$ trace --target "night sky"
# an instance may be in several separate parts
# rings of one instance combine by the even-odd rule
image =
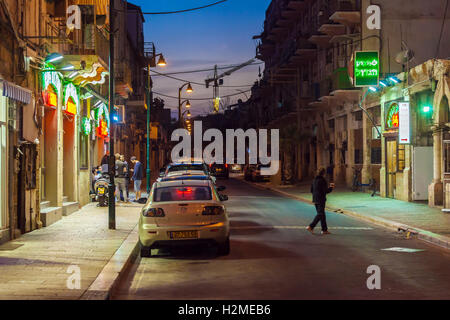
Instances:
[[[146,20],[144,28],[145,41],[151,41],[155,43],[157,53],[163,53],[168,65],[164,68],[156,67],[155,71],[162,72],[186,71],[213,68],[215,64],[222,66],[242,63],[254,57],[256,52],[256,41],[251,38],[262,32],[266,10],[271,0],[229,0],[221,4],[197,11],[179,14],[161,15],[145,15]],[[141,7],[144,12],[155,12],[181,10],[206,5],[217,1],[215,0],[162,0],[158,1],[138,0],[128,1]],[[235,94],[240,91],[247,91],[258,77],[258,66],[249,66],[224,78],[224,85],[243,87],[220,88],[220,95]],[[183,93],[182,98],[192,98],[191,102],[193,115],[206,114],[210,108],[212,101],[194,101],[193,98],[212,98],[214,89],[192,84],[195,92],[191,94]],[[178,88],[184,83],[179,81],[159,76],[154,76],[154,91],[176,97],[178,96]],[[183,79],[203,83],[206,78],[213,75],[213,71],[197,73],[178,74],[172,76]],[[173,109],[172,116],[177,118],[177,99],[162,97],[167,107]],[[236,103],[237,99],[247,100],[245,94],[240,94],[230,99],[229,103]]]

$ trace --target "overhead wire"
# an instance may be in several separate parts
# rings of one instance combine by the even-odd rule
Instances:
[[[250,90],[242,91],[238,93],[234,94],[225,95],[220,97],[220,98],[224,98],[236,96],[241,94],[246,93],[251,91],[251,88]],[[177,99],[178,101],[178,97],[168,95],[153,91],[152,90],[153,94],[168,98]],[[203,101],[212,100],[215,98],[189,98],[190,101]]]
[[[217,5],[225,2],[229,0],[222,0],[210,4],[198,7],[187,9],[173,11],[157,12],[143,12],[144,15],[156,15],[171,14],[184,13],[198,10],[203,9]]]
[[[196,73],[209,71],[213,71],[216,69],[214,68],[211,68],[207,69],[201,69],[186,71],[177,71],[165,73],[162,73],[160,76],[172,75],[181,74]],[[218,70],[226,69],[236,67],[240,65],[231,65],[229,66],[217,67]],[[254,65],[260,65],[264,63],[265,62],[259,62],[255,63],[249,64],[249,66]],[[156,75],[154,76],[158,76],[160,75]]]
[[[159,75],[172,79],[183,82],[188,82],[192,84],[203,86],[205,86],[205,83],[201,83],[193,81],[191,81],[175,77],[152,70],[150,71],[153,72]],[[253,86],[253,84],[250,84],[246,85],[222,85],[219,87],[223,87],[228,88],[226,87],[235,88],[249,87]]]

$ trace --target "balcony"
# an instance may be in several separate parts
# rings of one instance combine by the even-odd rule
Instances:
[[[337,23],[343,24],[343,25],[351,27],[360,24],[361,14],[360,12],[361,8],[360,0],[342,0],[334,4],[337,6],[332,9],[332,13],[329,19]]]
[[[93,63],[100,62],[105,69],[108,69],[109,55],[109,41],[108,36],[105,30],[101,29],[95,25],[87,25],[83,30],[74,30],[68,34],[64,18],[55,17],[55,18],[45,17],[45,23],[44,40],[48,51],[59,52],[63,54],[68,62],[71,62],[76,68],[80,68],[80,61],[83,60],[86,62],[86,67],[89,68]]]

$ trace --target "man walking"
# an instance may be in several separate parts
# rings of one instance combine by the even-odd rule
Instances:
[[[135,201],[138,201],[141,197],[141,185],[143,177],[143,173],[142,164],[137,159],[134,155],[132,158],[131,156],[131,161],[134,165],[132,180],[134,181]]]
[[[318,169],[318,174],[313,181],[311,188],[311,192],[313,195],[313,201],[316,208],[317,214],[313,221],[306,229],[312,233],[313,233],[313,230],[319,221],[321,222],[322,234],[330,234],[327,227],[325,211],[326,194],[332,192],[334,187],[334,183],[330,183],[330,187],[327,186],[327,182],[324,176],[326,174],[326,170],[323,167]]]
[[[117,153],[115,156],[116,160],[115,164],[116,168],[116,177],[115,181],[116,189],[116,197],[117,195],[120,201],[120,192],[123,192],[124,202],[128,202],[126,190],[126,174],[127,170],[126,168],[126,164],[120,160],[120,154]]]

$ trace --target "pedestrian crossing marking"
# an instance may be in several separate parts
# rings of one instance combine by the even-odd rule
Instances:
[[[306,229],[307,226],[240,226],[238,227],[231,227],[232,230],[236,230],[255,229]],[[335,227],[330,227],[327,229],[342,230],[373,230],[373,228],[369,227],[352,227],[339,226]]]

